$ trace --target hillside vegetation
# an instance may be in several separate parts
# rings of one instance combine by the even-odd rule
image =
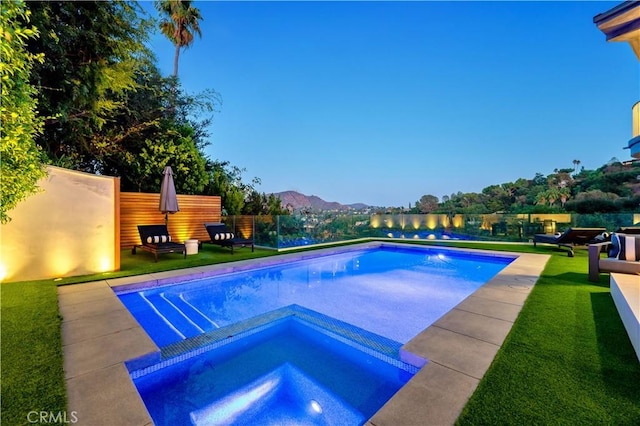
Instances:
[[[640,211],[640,161],[631,161],[623,163],[614,158],[606,164],[595,170],[558,169],[546,176],[538,172],[532,179],[519,178],[515,181],[488,186],[479,193],[464,193],[460,192],[443,196],[441,200],[433,195],[423,195],[409,211],[415,213],[456,213],[479,214],[500,212],[509,213],[546,213],[573,212],[586,214],[591,213],[607,213]],[[575,159],[574,164],[580,164]]]

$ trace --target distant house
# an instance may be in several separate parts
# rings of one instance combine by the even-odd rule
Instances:
[[[640,1],[626,1],[594,17],[593,21],[597,26],[606,36],[606,41],[617,41],[628,42],[633,50],[638,60],[640,60]],[[632,108],[632,139],[629,140],[627,148],[630,149],[630,155],[636,158],[640,158],[640,101],[634,104]]]

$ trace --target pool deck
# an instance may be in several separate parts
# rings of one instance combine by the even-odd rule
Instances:
[[[298,260],[332,253],[386,245],[406,246],[401,244],[373,242],[335,248],[329,248],[256,259],[58,287],[58,298],[61,315],[65,374],[69,412],[75,412],[79,425],[154,425],[124,365],[125,361],[138,358],[150,363],[161,357],[158,348],[116,296],[111,288],[159,285],[271,265],[284,261]],[[427,358],[429,362],[391,399],[367,422],[371,426],[422,424],[444,425],[453,424],[492,362],[549,258],[545,255],[448,248],[452,250],[480,252],[495,255],[517,255],[517,259],[436,322],[403,346],[405,351]]]

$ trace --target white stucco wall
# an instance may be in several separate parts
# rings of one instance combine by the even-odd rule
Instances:
[[[43,279],[87,274],[114,270],[116,266],[116,196],[119,191],[119,182],[117,178],[100,176],[54,167],[47,167],[48,175],[38,183],[41,191],[21,202],[9,214],[12,219],[8,224],[0,225],[0,273],[6,282]]]

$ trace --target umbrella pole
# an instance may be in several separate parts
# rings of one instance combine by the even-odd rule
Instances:
[[[168,228],[168,213],[165,213],[165,224]]]

